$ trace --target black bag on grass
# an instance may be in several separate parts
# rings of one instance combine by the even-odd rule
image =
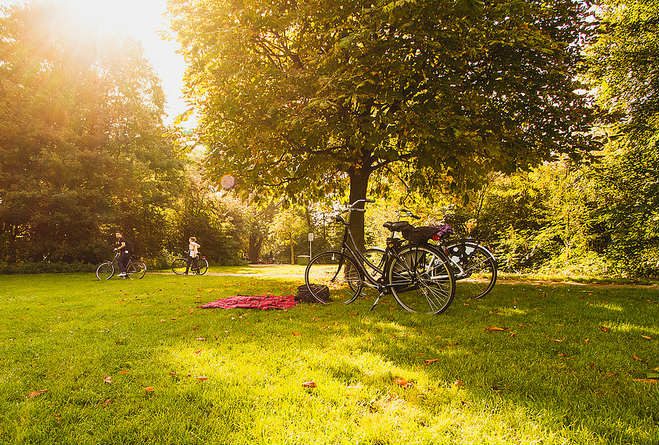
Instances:
[[[319,303],[316,299],[312,294],[306,284],[297,288],[297,293],[294,299],[298,302],[313,303]],[[327,286],[314,284],[309,284],[315,294],[325,301],[329,301],[329,289]]]

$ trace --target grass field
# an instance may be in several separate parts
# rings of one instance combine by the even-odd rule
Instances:
[[[403,313],[389,297],[373,312],[369,312],[370,298],[348,305],[299,305],[289,311],[201,310],[199,304],[235,294],[291,294],[300,283],[301,267],[214,268],[212,272],[223,275],[179,277],[168,274],[148,274],[144,280],[96,282],[90,274],[17,276],[0,276],[0,443],[112,444],[659,444],[659,341],[659,288],[653,287],[517,284],[500,283],[482,302],[458,298],[445,314],[433,318]],[[302,387],[312,380],[316,388]]]

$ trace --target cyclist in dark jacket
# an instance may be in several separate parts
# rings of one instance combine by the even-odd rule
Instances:
[[[118,251],[120,255],[119,254],[118,262],[121,272],[118,277],[127,278],[126,270],[127,266],[130,256],[129,248],[121,232],[116,232],[115,235],[116,239],[114,251]]]

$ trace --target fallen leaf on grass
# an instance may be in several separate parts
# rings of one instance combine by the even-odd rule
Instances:
[[[491,332],[496,332],[507,331],[510,329],[506,327],[490,326],[489,326],[484,330]]]
[[[460,379],[457,379],[453,384],[454,386],[459,387],[464,387],[464,381]]]
[[[126,375],[130,372],[127,370],[120,370],[119,373],[121,375]]]
[[[427,365],[433,364],[434,363],[440,360],[438,359],[440,358],[434,358],[432,359],[428,359],[424,360],[424,363]]]
[[[602,332],[606,333],[610,332],[610,328],[604,326],[600,326],[599,328]]]
[[[112,403],[112,400],[110,399],[106,399],[103,403],[102,405],[104,408],[108,406]]]
[[[303,382],[302,385],[305,388],[316,388],[317,386],[317,384],[313,381],[306,381],[308,382]]]
[[[143,389],[148,393],[154,392],[154,387],[150,386],[146,387]]]
[[[202,350],[200,349],[195,351],[194,352],[195,355],[200,355],[202,352]]]
[[[659,383],[659,380],[657,379],[643,378],[634,378],[633,381],[636,382],[644,383],[655,384]]]
[[[104,379],[104,383],[108,384],[112,384],[112,377],[110,376],[106,376]]]
[[[200,381],[207,381],[208,379],[208,377],[206,376],[196,376],[195,378]]]
[[[564,338],[558,339],[557,338],[551,339],[552,342],[559,343],[563,343],[561,342],[565,341],[565,336]]]
[[[634,353],[635,354],[632,354],[631,358],[635,361],[643,361],[638,355]]]
[[[652,337],[650,336],[645,335],[641,335],[642,338],[648,340],[652,340]]]
[[[301,333],[299,332],[294,331],[293,330],[292,335],[298,337],[296,336],[301,336]]]
[[[563,352],[557,354],[559,355],[557,356],[562,357],[566,357],[569,355],[566,353],[561,353]]]
[[[173,377],[177,376],[177,372],[175,371],[170,371],[169,375]]]
[[[41,390],[33,391],[29,393],[27,397],[30,398],[34,398],[39,396],[48,392],[48,390],[47,389],[43,389]]]
[[[413,383],[401,377],[398,377],[394,379],[394,383],[404,388],[408,388],[414,385],[413,384]]]
[[[584,344],[588,344],[590,343],[590,339],[588,338],[587,338],[583,340]]]
[[[194,340],[199,341],[206,341],[206,338],[204,337],[198,337]]]

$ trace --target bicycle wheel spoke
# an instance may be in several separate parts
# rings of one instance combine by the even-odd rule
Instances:
[[[437,308],[441,307],[448,300],[449,294],[442,287],[430,286],[424,287],[428,294],[427,297],[430,303],[434,305],[435,299],[436,299],[439,304],[436,304]]]

